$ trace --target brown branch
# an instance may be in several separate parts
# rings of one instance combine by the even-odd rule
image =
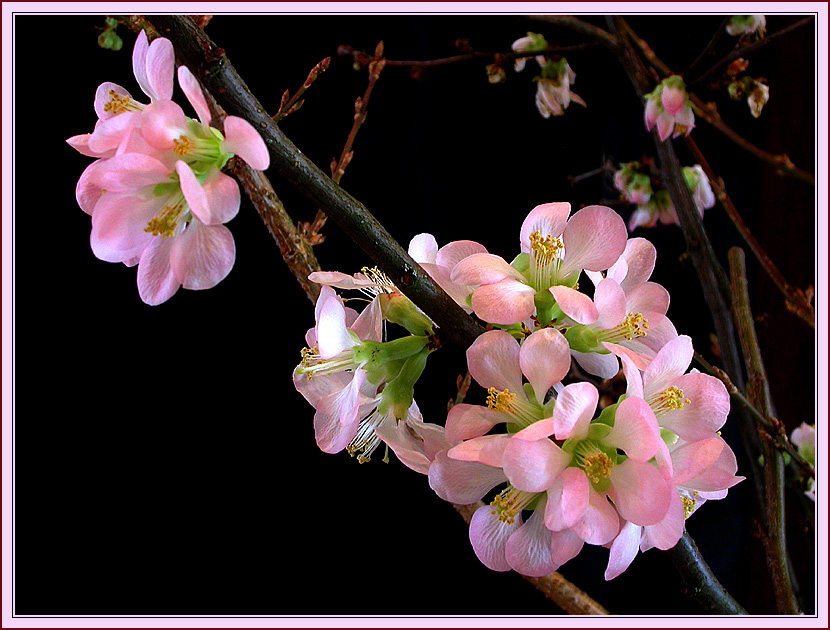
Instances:
[[[773,447],[771,439],[762,440],[764,459],[763,471],[766,494],[766,531],[763,540],[766,550],[767,565],[771,576],[779,613],[793,615],[800,613],[790,576],[790,566],[786,547],[784,493],[784,466],[782,454]],[[747,398],[765,415],[772,416],[773,408],[771,394],[757,338],[749,302],[744,253],[742,249],[734,247],[729,250],[729,258],[733,291],[733,308],[748,374]]]
[[[712,56],[715,52],[715,47],[725,32],[731,18],[727,16],[721,23],[704,49],[682,75],[685,77],[691,76],[695,70],[700,67],[708,57]]]
[[[521,576],[539,590],[549,599],[567,613],[571,615],[609,615],[608,611],[584,592],[556,571],[546,576],[538,577]],[[474,504],[463,505],[459,504],[452,504],[468,525],[476,510],[484,504],[480,501]]]
[[[698,77],[694,78],[687,82],[687,85],[698,84],[704,83],[708,79],[714,76],[720,71],[728,66],[734,60],[748,55],[755,51],[772,43],[774,40],[814,21],[814,16],[809,16],[798,21],[772,34],[767,34],[764,38],[750,44],[737,48],[731,52]]]
[[[740,148],[750,153],[760,160],[773,166],[778,173],[789,175],[808,184],[815,185],[815,176],[795,166],[786,154],[777,155],[761,149],[748,141],[724,123],[716,109],[714,103],[704,104],[702,100],[694,94],[688,93],[698,116],[723,134]],[[674,75],[673,71],[665,63],[660,60],[648,44],[636,35],[629,25],[623,21],[623,27],[630,40],[638,49],[646,60],[664,77]]]
[[[815,315],[814,308],[804,291],[792,286],[784,277],[757,240],[751,233],[729,197],[721,180],[717,178],[698,146],[691,137],[686,137],[685,141],[697,161],[703,169],[717,197],[730,219],[746,242],[760,264],[785,297],[787,309],[815,328]]]
[[[287,115],[296,111],[301,107],[303,103],[300,99],[308,88],[313,84],[320,75],[329,68],[331,57],[327,57],[314,66],[304,82],[298,90],[293,96],[289,96],[289,91],[285,90],[278,112],[272,117],[276,122],[280,122]]]
[[[607,31],[591,24],[571,15],[530,15],[529,18],[533,20],[544,22],[563,27],[583,35],[600,44],[609,50],[613,51],[618,48],[618,43],[615,37]]]

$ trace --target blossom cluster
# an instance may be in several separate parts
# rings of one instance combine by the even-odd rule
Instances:
[[[102,260],[138,267],[137,282],[142,301],[153,306],[169,299],[179,288],[206,289],[214,286],[228,275],[235,261],[235,244],[232,234],[224,225],[236,215],[241,201],[237,182],[221,171],[231,157],[238,156],[254,168],[262,171],[270,166],[266,144],[252,126],[241,118],[227,116],[224,120],[224,135],[210,125],[211,115],[199,83],[185,65],[178,68],[178,83],[197,115],[198,120],[187,117],[181,107],[172,101],[175,69],[173,46],[169,40],[159,37],[150,44],[143,30],[137,38],[132,57],[134,76],[150,103],[136,101],[125,88],[110,82],[101,83],[96,92],[93,106],[98,118],[93,132],[68,138],[67,142],[82,154],[96,159],[82,173],[75,191],[79,206],[92,217],[91,245],[94,255]]]
[[[451,408],[443,426],[424,422],[414,401],[414,386],[435,346],[433,323],[376,269],[351,276],[336,272],[312,274],[311,279],[324,284],[300,364],[294,371],[294,385],[315,408],[314,425],[318,443],[325,452],[347,450],[363,461],[383,442],[409,467],[428,476],[429,484],[441,498],[461,505],[486,500],[470,521],[470,542],[482,564],[496,571],[514,570],[528,576],[546,575],[577,555],[585,544],[610,547],[606,580],[621,574],[641,550],[672,548],[682,536],[685,520],[707,500],[723,498],[739,480],[735,456],[720,434],[730,409],[729,396],[721,380],[689,369],[694,352],[690,337],[678,334],[667,315],[670,294],[650,278],[657,258],[654,246],[644,238],[629,238],[624,221],[611,208],[590,205],[572,214],[569,203],[548,203],[533,208],[520,227],[518,255],[509,263],[474,241],[456,241],[439,248],[433,236],[421,233],[410,242],[409,253],[458,304],[490,326],[466,351],[470,375],[486,392],[485,404],[459,403]],[[362,291],[372,300],[360,315],[346,307],[333,288]],[[599,388],[622,371],[626,384],[625,393],[609,401]],[[384,319],[406,330],[410,335],[386,341]],[[579,287],[586,276],[592,292]]]
[[[652,178],[637,161],[621,164],[614,176],[614,185],[624,200],[636,206],[628,222],[628,227],[631,232],[638,227],[654,227],[658,222],[663,225],[680,224],[675,208],[667,190],[661,188],[655,189]],[[702,219],[705,209],[712,208],[716,200],[707,176],[700,165],[682,167],[682,174],[685,182],[690,190],[696,208]]]
[[[646,129],[650,131],[656,126],[659,139],[664,142],[668,137],[676,138],[682,135],[688,136],[695,126],[695,119],[690,98],[686,90],[685,82],[680,76],[674,75],[663,80],[650,94],[646,95],[645,120]]]

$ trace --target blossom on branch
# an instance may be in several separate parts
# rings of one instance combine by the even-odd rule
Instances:
[[[689,97],[685,89],[685,83],[681,77],[675,75],[663,80],[650,94],[646,95],[645,121],[646,129],[650,132],[656,125],[659,139],[664,142],[670,136],[675,138],[684,135],[688,136],[694,127],[694,115]]]

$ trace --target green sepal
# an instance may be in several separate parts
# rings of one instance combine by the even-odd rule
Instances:
[[[356,362],[364,365],[366,370],[379,370],[383,364],[400,360],[405,360],[423,350],[429,341],[427,337],[419,336],[410,336],[387,342],[364,341],[353,349],[353,355]]]
[[[602,354],[609,354],[609,351],[600,345],[598,338],[598,331],[584,325],[578,324],[568,328],[564,335],[572,350],[579,352],[586,353],[594,352]]]
[[[593,421],[589,426],[587,439],[593,440],[599,443],[598,445],[600,449],[604,451],[606,450],[601,443],[610,433],[612,429],[612,427],[605,423]]]
[[[523,274],[529,269],[530,263],[530,255],[527,253],[519,253],[514,259],[511,263],[511,266],[515,268],[518,271]]]
[[[538,324],[543,327],[549,325],[553,318],[553,311],[556,306],[556,301],[552,294],[546,290],[536,292],[534,299],[536,310],[536,316]]]
[[[616,410],[622,400],[619,400],[618,402],[603,408],[599,415],[594,421],[596,423],[600,423],[613,428],[615,421],[615,416]]]
[[[661,428],[660,430],[661,438],[667,446],[671,446],[677,442],[679,436],[667,429]]]
[[[378,409],[381,414],[391,413],[398,420],[404,420],[413,402],[414,392],[414,386],[425,368],[430,351],[426,348],[417,354],[406,359],[397,377],[387,384],[382,393]]]
[[[384,318],[393,323],[400,325],[413,335],[419,335],[423,336],[434,334],[433,322],[423,313],[419,310],[409,298],[398,292],[392,293],[383,293],[378,296],[382,312]]]

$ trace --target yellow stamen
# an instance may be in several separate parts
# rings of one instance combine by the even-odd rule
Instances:
[[[661,393],[653,397],[649,400],[649,404],[656,415],[660,415],[669,411],[683,409],[686,404],[691,404],[691,400],[685,397],[683,390],[675,386],[671,386]]]
[[[498,411],[511,411],[511,403],[517,395],[506,389],[500,392],[494,388],[488,388],[488,396],[486,402],[487,408]]]
[[[155,236],[168,237],[173,236],[179,219],[183,213],[185,208],[185,203],[181,200],[180,202],[171,204],[164,207],[161,212],[152,218],[148,223],[144,231],[151,233]]]
[[[605,341],[614,343],[624,340],[630,341],[639,337],[647,336],[648,320],[639,313],[629,313],[625,318],[622,323],[615,327],[602,332],[598,337],[600,341]]]
[[[180,156],[184,156],[192,152],[194,145],[193,141],[189,138],[187,136],[181,135],[178,139],[174,139],[174,147],[173,151],[176,155]]]
[[[558,269],[564,249],[564,243],[560,238],[549,235],[543,238],[539,231],[534,231],[529,238],[530,242],[531,256],[530,266],[528,270],[528,276],[535,290],[545,290],[554,284],[554,279]]]
[[[106,112],[116,115],[128,111],[140,111],[145,108],[139,103],[133,100],[130,96],[118,94],[115,90],[110,90],[108,93],[110,100],[104,104],[103,109]]]
[[[614,464],[608,455],[602,452],[582,458],[582,467],[590,481],[593,483],[597,483],[602,479],[609,477]]]
[[[694,511],[696,503],[695,499],[684,496],[681,496],[684,508],[685,518],[688,519]]]
[[[535,498],[536,494],[517,490],[508,484],[507,488],[497,495],[489,505],[495,508],[490,514],[498,515],[499,520],[505,523],[510,524],[514,523],[516,516]]]

